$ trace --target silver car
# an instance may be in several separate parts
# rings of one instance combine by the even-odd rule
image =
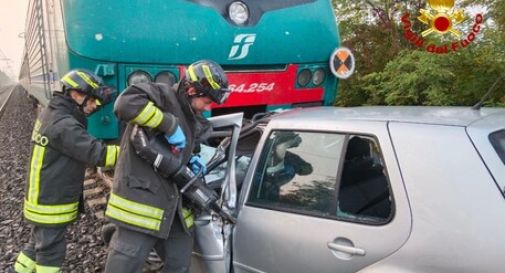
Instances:
[[[193,255],[192,272],[338,273],[454,272],[461,273],[505,272],[503,261],[505,255],[505,109],[483,108],[479,110],[463,107],[360,107],[356,108],[317,108],[294,110],[258,120],[238,135],[242,116],[236,115],[226,124],[235,129],[233,137],[219,147],[207,182],[221,192],[224,208],[237,218],[236,224],[224,222],[214,215],[202,214],[196,222],[195,249]]]

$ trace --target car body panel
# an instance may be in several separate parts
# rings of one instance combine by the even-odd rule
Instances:
[[[384,272],[415,272],[419,273],[438,272],[503,272],[502,258],[505,248],[505,238],[503,234],[505,201],[494,184],[490,175],[466,134],[464,127],[455,126],[424,125],[392,122],[389,126],[407,190],[412,211],[413,220],[412,233],[406,244],[393,255],[359,273]]]
[[[322,122],[301,127],[305,130],[314,130],[325,132],[363,134],[376,136],[382,149],[385,162],[388,167],[388,174],[391,181],[396,211],[392,220],[388,224],[376,226],[314,217],[298,214],[259,208],[245,204],[241,207],[238,217],[238,222],[234,229],[233,248],[233,263],[235,272],[335,272],[343,273],[356,271],[383,258],[397,250],[407,239],[410,232],[411,220],[409,207],[399,170],[390,141],[385,122],[369,121],[360,121],[354,122],[344,121],[339,123],[337,129],[334,122]],[[262,147],[270,131],[274,129],[300,129],[297,120],[287,120],[280,122],[272,121],[268,126],[262,140],[258,145],[258,149]],[[328,246],[328,242],[340,242],[364,250],[366,254],[362,256],[357,255],[351,256],[331,250]],[[257,149],[245,181],[251,181],[260,153]]]
[[[499,157],[497,153],[490,144],[489,135],[491,133],[499,130],[503,130],[505,123],[505,113],[502,113],[489,116],[473,123],[467,127],[467,132],[483,159],[495,179],[497,185],[503,193],[505,190],[505,165]]]
[[[468,107],[361,107],[351,108],[317,107],[312,109],[291,110],[272,117],[269,122],[261,127],[264,131],[256,147],[241,186],[236,211],[237,223],[232,230],[219,229],[219,220],[212,218],[208,223],[214,223],[214,231],[216,235],[232,233],[231,265],[235,273],[258,272],[295,273],[299,272],[366,273],[440,273],[503,272],[502,258],[505,251],[505,234],[502,230],[505,225],[505,200],[501,190],[504,186],[504,165],[489,141],[489,134],[505,128],[505,109],[499,108],[474,110]],[[266,145],[275,130],[293,130],[299,132],[315,132],[365,136],[371,136],[378,142],[386,170],[394,205],[394,214],[389,222],[381,224],[359,223],[340,219],[259,206],[248,199]],[[191,272],[229,273],[225,267],[200,267],[207,262],[200,261],[199,267],[193,267]],[[215,241],[202,243],[198,247],[209,249],[216,245]],[[224,246],[220,252],[231,251]],[[203,230],[197,223],[197,232]]]
[[[281,123],[292,122],[297,122],[298,126],[307,126],[317,127],[322,122],[328,121],[337,126],[344,120],[351,120],[356,121],[360,120],[369,121],[402,122],[424,124],[434,124],[456,126],[467,126],[479,120],[492,115],[499,115],[504,113],[503,108],[482,108],[479,110],[473,110],[468,107],[456,107],[400,106],[366,106],[362,107],[316,107],[305,109],[295,109],[291,111],[287,111],[275,117],[271,122]]]

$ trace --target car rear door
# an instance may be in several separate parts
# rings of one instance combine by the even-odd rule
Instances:
[[[303,273],[310,272],[346,273],[355,272],[382,259],[397,250],[408,238],[411,226],[411,215],[399,169],[394,154],[385,122],[352,121],[338,123],[338,131],[333,124],[308,124],[302,129],[290,127],[274,128],[270,124],[258,147],[245,180],[245,187],[240,198],[238,220],[233,232],[233,266],[235,272]],[[298,140],[280,143],[286,135]],[[282,163],[275,158],[280,154],[285,156]]]

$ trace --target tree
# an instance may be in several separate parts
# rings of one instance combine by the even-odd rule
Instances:
[[[426,1],[385,1],[365,0],[361,1],[333,0],[337,16],[340,20],[341,35],[344,45],[352,49],[356,58],[356,72],[351,78],[340,83],[339,95],[336,104],[341,106],[372,105],[468,105],[475,104],[499,76],[505,72],[505,23],[505,0],[493,1],[486,0],[478,3],[488,10],[484,17],[486,21],[475,42],[470,46],[450,54],[434,54],[426,52],[425,48],[419,49],[405,39],[401,21],[402,15],[409,11],[412,22],[416,20],[418,9],[426,7]],[[488,105],[505,105],[505,83],[500,83],[488,101]],[[425,39],[427,43],[443,44],[452,39],[436,35],[431,35]],[[475,6],[475,1],[461,1],[458,6],[469,10],[471,5]],[[412,32],[421,33],[423,24],[412,24]],[[472,29],[473,20],[467,20],[464,24],[465,29]]]
[[[382,105],[472,105],[479,101],[484,94],[505,69],[505,65],[500,66],[493,62],[493,55],[479,49],[466,50],[454,55],[437,55],[419,50],[411,51],[405,50],[396,58],[388,63],[383,71],[371,73],[363,77],[360,83],[366,97],[365,104]],[[505,93],[494,92],[488,101],[492,105],[505,105]],[[502,83],[501,88],[505,87]]]

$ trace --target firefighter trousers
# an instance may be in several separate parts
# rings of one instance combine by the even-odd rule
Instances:
[[[66,226],[56,227],[33,226],[31,232],[30,238],[24,249],[20,252],[14,265],[15,272],[20,273],[42,272],[43,273],[59,273],[65,257],[66,247],[65,236]]]
[[[106,265],[104,273],[140,273],[145,262],[151,250],[154,248],[164,263],[162,273],[187,273],[189,269],[193,244],[193,236],[185,231],[178,217],[175,216],[168,239],[162,239],[143,233],[130,230],[119,226],[113,236],[109,245],[109,251]]]

